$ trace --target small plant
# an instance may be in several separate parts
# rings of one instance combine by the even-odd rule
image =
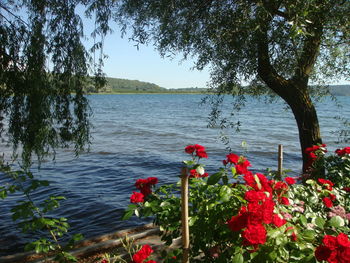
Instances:
[[[17,204],[11,209],[12,215],[12,220],[17,222],[22,232],[41,236],[41,238],[26,245],[24,249],[28,251],[33,250],[39,254],[43,253],[45,257],[49,256],[54,256],[54,260],[61,262],[75,262],[78,260],[68,252],[73,246],[75,242],[82,239],[82,234],[77,234],[72,236],[66,245],[62,246],[60,240],[68,231],[69,225],[66,218],[55,218],[48,215],[60,206],[60,201],[66,199],[62,196],[50,196],[45,200],[36,202],[31,198],[32,193],[40,187],[45,187],[49,186],[49,182],[45,180],[41,180],[35,179],[32,173],[26,170],[21,170],[13,171],[9,165],[5,164],[0,160],[0,171],[2,175],[8,177],[11,183],[0,187],[0,198],[5,199],[8,194],[19,192],[23,194],[23,200],[19,200]],[[49,235],[43,236],[44,232]]]
[[[142,246],[138,245],[135,244],[134,240],[127,237],[121,239],[122,245],[126,252],[124,256],[120,255],[120,251],[115,253],[109,253],[111,254],[106,253],[103,258],[98,260],[99,263],[153,263],[157,263],[157,262],[151,259],[151,255],[154,251],[153,250],[150,246],[146,244]]]

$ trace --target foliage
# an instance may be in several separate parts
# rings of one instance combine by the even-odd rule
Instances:
[[[86,7],[86,16],[95,15],[95,30],[91,33],[95,43],[91,50],[94,52],[102,48],[102,42],[98,40],[98,36],[103,37],[108,31],[108,1],[79,1],[44,1],[40,0],[26,1],[16,1],[8,0],[0,2],[0,128],[0,135],[2,139],[6,139],[13,147],[15,153],[20,151],[24,166],[30,166],[33,153],[38,157],[39,162],[47,155],[54,152],[57,147],[74,144],[76,153],[86,148],[89,142],[90,126],[88,118],[90,114],[87,100],[84,95],[83,88],[91,81],[90,74],[95,74],[95,83],[99,82],[102,76],[100,68],[103,60],[96,61],[89,55],[82,42],[84,35],[82,20],[77,12],[82,6]]]
[[[203,164],[199,163],[202,155],[197,153],[198,145],[186,146],[185,152],[192,155],[192,159],[184,162],[189,172],[189,213],[191,262],[313,262],[325,260],[329,262],[348,262],[350,258],[349,224],[350,214],[349,188],[343,188],[348,181],[340,180],[332,182],[328,179],[320,177],[316,180],[308,179],[305,184],[295,184],[300,178],[285,177],[284,181],[279,181],[272,178],[273,174],[264,175],[258,173],[254,174],[249,170],[250,164],[244,157],[229,153],[223,163],[224,167],[220,168],[218,172],[206,177]],[[179,194],[179,184],[160,186],[151,191],[141,200],[131,199],[134,203],[129,206],[125,213],[124,219],[129,218],[134,214],[139,217],[148,216],[154,216],[154,223],[160,226],[163,240],[170,244],[173,239],[181,236],[180,229],[181,208]],[[333,167],[330,160],[331,170],[347,171],[348,164],[343,163]],[[345,173],[342,177],[349,179],[350,173]],[[134,185],[139,189],[144,187],[137,183]],[[318,161],[314,160],[312,166],[316,167]],[[334,179],[334,173],[328,177]],[[334,240],[331,246],[328,240]],[[350,152],[345,154],[348,159]],[[149,179],[139,179],[145,181]]]
[[[315,177],[320,174],[320,169],[325,169],[325,173],[322,177],[328,179],[332,182],[338,187],[347,189],[350,185],[350,147],[345,147],[341,149],[336,149],[335,155],[331,155],[327,156],[327,152],[326,145],[317,145],[307,149],[309,155],[310,163],[310,167],[308,173],[304,175],[304,179],[312,176]]]
[[[33,250],[39,254],[43,254],[46,256],[54,254],[54,257],[57,262],[77,262],[76,258],[66,251],[72,248],[75,242],[82,239],[82,234],[77,234],[72,236],[65,246],[60,245],[60,239],[67,234],[69,227],[66,217],[57,218],[50,216],[51,212],[60,207],[60,201],[66,199],[61,196],[49,196],[46,200],[34,201],[32,195],[38,188],[49,186],[49,182],[45,180],[41,180],[35,179],[30,171],[26,170],[12,170],[10,166],[5,164],[0,159],[0,172],[2,176],[9,179],[9,183],[0,187],[0,198],[5,199],[8,195],[16,192],[23,193],[22,200],[17,200],[18,204],[11,209],[13,221],[17,222],[19,227],[23,233],[30,233],[33,237],[40,236],[40,238],[26,245],[24,250]]]

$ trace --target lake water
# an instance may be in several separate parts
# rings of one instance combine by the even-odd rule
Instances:
[[[209,174],[217,169],[228,152],[219,137],[220,129],[207,128],[209,105],[199,106],[202,95],[139,95],[94,95],[89,97],[94,114],[92,118],[93,128],[93,141],[90,152],[82,155],[76,159],[72,151],[58,151],[55,164],[51,162],[43,163],[41,170],[35,172],[38,176],[51,182],[51,187],[39,190],[35,195],[35,201],[49,195],[63,195],[68,199],[63,201],[57,215],[68,217],[72,233],[83,233],[86,238],[145,223],[137,219],[126,221],[119,220],[124,209],[128,204],[131,191],[136,190],[133,186],[136,179],[157,176],[161,184],[177,182],[182,160],[187,158],[183,150],[186,145],[198,143],[206,146],[209,158],[203,161],[206,165]],[[268,168],[276,169],[278,144],[284,144],[284,168],[293,170],[298,173],[301,167],[300,150],[296,125],[291,112],[285,110],[285,105],[281,102],[269,105],[250,99],[245,107],[238,115],[242,125],[240,134],[230,130],[225,131],[230,137],[230,146],[236,154],[245,154],[251,162],[253,171],[262,171]],[[19,196],[13,195],[0,202],[0,256],[20,251],[23,246],[31,237],[20,234],[10,218],[10,205],[15,203]],[[338,137],[331,133],[339,128],[339,121],[333,116],[342,116],[350,119],[350,97],[337,97],[343,108],[339,109],[329,100],[317,104],[318,113],[324,142],[329,144],[329,151],[343,145],[334,144]],[[0,145],[0,153],[9,150]],[[230,108],[229,100],[222,109]],[[244,149],[241,145],[243,141],[247,142]],[[0,178],[0,186],[6,179]]]

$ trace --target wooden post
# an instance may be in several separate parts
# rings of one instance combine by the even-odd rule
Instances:
[[[182,263],[189,263],[189,232],[188,211],[188,179],[189,181],[188,175],[187,168],[183,166],[181,173],[181,201],[182,223],[182,240],[183,252]]]
[[[279,180],[282,180],[283,164],[283,146],[281,143],[278,147],[278,174]]]

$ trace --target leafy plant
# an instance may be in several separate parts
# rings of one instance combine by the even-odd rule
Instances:
[[[350,258],[349,222],[350,218],[349,192],[344,184],[346,180],[336,184],[327,178],[335,175],[327,173],[315,180],[307,179],[305,184],[297,184],[302,178],[285,177],[284,181],[274,180],[271,174],[264,175],[258,173],[254,174],[249,169],[251,164],[245,157],[230,153],[223,162],[224,167],[219,168],[218,172],[209,176],[205,172],[204,165],[200,163],[201,159],[207,157],[204,147],[199,145],[190,145],[185,148],[185,152],[191,155],[191,160],[184,161],[190,178],[189,189],[189,198],[190,252],[191,262],[313,262],[325,260],[329,262],[349,262]],[[169,244],[173,239],[181,236],[180,227],[181,203],[178,184],[172,185],[165,185],[158,187],[152,185],[142,199],[131,198],[132,203],[125,212],[124,219],[130,218],[134,214],[139,217],[148,216],[154,216],[154,223],[160,227],[162,238]],[[332,158],[318,162],[315,157],[310,166],[316,168],[317,163],[321,163],[326,167],[333,167],[333,171],[347,171],[346,164],[342,155],[342,163],[338,162],[336,168],[332,163]],[[139,179],[134,185],[140,189],[140,180],[147,182],[148,179]],[[327,240],[333,240],[332,246]],[[350,153],[345,153],[347,159]]]
[[[59,262],[77,262],[76,258],[66,251],[72,248],[75,242],[82,239],[82,234],[76,234],[72,236],[65,246],[62,246],[60,240],[68,232],[69,226],[66,218],[56,218],[48,215],[54,210],[60,207],[60,201],[66,198],[62,196],[50,196],[45,200],[35,202],[32,198],[32,193],[40,187],[45,187],[49,186],[49,182],[45,180],[41,180],[35,179],[32,173],[27,170],[12,170],[10,166],[3,163],[0,159],[0,173],[10,179],[10,183],[0,187],[0,198],[5,199],[8,194],[18,192],[23,194],[23,199],[18,201],[18,203],[11,209],[13,221],[17,222],[23,233],[30,233],[34,236],[36,235],[41,236],[39,239],[30,243],[25,246],[25,251],[34,250],[37,254],[42,253],[46,256],[50,255],[54,255],[54,259]]]

